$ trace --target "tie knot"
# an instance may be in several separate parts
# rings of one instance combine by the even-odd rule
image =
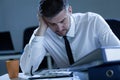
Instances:
[[[63,36],[64,39],[68,38],[66,37],[68,36]]]

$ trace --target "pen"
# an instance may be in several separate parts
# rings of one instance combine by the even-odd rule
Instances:
[[[31,66],[30,75],[33,76],[32,69],[33,71],[33,66]]]

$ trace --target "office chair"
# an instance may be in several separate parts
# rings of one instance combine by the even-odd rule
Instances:
[[[113,32],[118,38],[120,41],[120,21],[119,20],[111,19],[106,19],[106,21],[109,25]]]
[[[32,37],[33,31],[39,26],[31,26],[33,27],[29,27],[24,30],[23,37],[23,47],[24,49],[25,45],[29,42],[31,35]]]

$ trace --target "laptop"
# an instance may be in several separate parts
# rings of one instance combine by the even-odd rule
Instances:
[[[12,40],[11,35],[9,31],[5,31],[7,32],[0,32],[0,55],[7,55],[16,54],[16,52],[15,52]]]

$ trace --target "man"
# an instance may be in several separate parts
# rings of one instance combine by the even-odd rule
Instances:
[[[68,4],[67,0],[41,0],[38,14],[39,22],[40,22],[39,26],[34,32],[31,38],[29,43],[26,46],[24,50],[24,52],[20,60],[20,64],[21,68],[24,73],[30,73],[32,66],[32,72],[35,72],[38,68],[43,59],[47,52],[51,55],[58,68],[68,67],[70,65],[65,46],[65,42],[64,41],[63,36],[67,36],[68,41],[69,41],[72,52],[72,55],[75,63],[78,59],[79,59],[86,55],[90,52],[100,47],[107,46],[118,46],[120,45],[120,41],[118,39],[113,33],[108,25],[103,18],[99,15],[91,12],[83,13],[78,13],[72,14],[72,7]]]

